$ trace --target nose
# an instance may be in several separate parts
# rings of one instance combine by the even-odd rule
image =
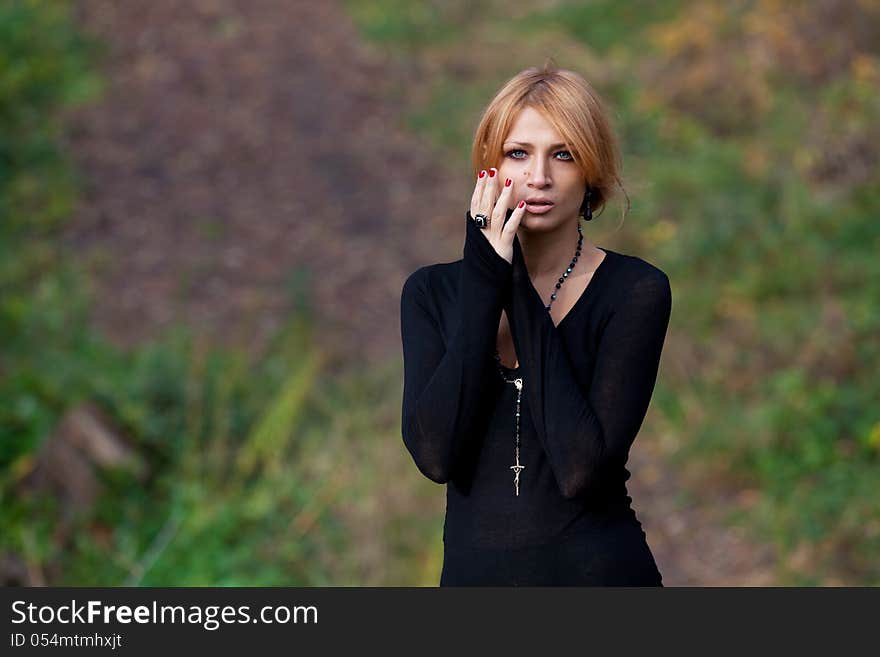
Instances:
[[[540,157],[535,159],[534,169],[530,172],[526,173],[527,182],[529,186],[539,187],[543,187],[550,183],[549,174],[549,166],[545,159]]]

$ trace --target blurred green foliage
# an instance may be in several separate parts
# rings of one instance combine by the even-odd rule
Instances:
[[[50,425],[52,417],[66,393],[67,378],[77,376],[76,369],[58,371],[59,378],[49,380],[39,372],[52,364],[52,355],[40,350],[28,352],[25,341],[40,343],[47,337],[60,334],[64,342],[77,338],[64,332],[69,308],[55,308],[51,302],[59,299],[59,289],[69,284],[70,272],[61,267],[53,233],[72,211],[76,200],[76,178],[61,150],[59,111],[94,96],[100,89],[100,82],[89,67],[89,57],[94,54],[95,44],[82,38],[71,26],[65,2],[14,2],[0,5],[0,291],[0,341],[3,345],[0,416],[0,467],[20,454],[31,450]]]
[[[95,42],[87,39],[71,28],[68,13],[68,3],[55,0],[30,1],[14,0],[0,5],[0,142],[0,237],[0,259],[4,264],[4,274],[27,275],[28,261],[9,258],[15,235],[42,235],[68,216],[74,199],[74,175],[60,154],[58,141],[60,125],[55,116],[56,109],[92,99],[101,88],[100,79],[89,69],[89,59],[99,48]],[[14,265],[18,271],[9,272]]]
[[[397,400],[376,401],[374,391],[393,389],[401,374],[394,369],[369,371],[367,381],[351,377],[341,381],[323,372],[323,355],[312,344],[310,323],[301,314],[280,331],[264,353],[254,356],[233,349],[207,348],[180,326],[133,350],[117,349],[89,326],[92,298],[86,275],[60,247],[60,230],[75,208],[80,183],[62,147],[64,110],[99,98],[103,83],[96,66],[105,49],[76,30],[67,0],[15,0],[0,4],[0,366],[0,553],[22,561],[31,582],[58,585],[274,585],[381,584],[385,577],[408,578],[407,569],[422,568],[416,536],[390,534],[387,544],[403,556],[387,571],[378,563],[384,543],[367,556],[351,546],[352,527],[368,525],[381,534],[384,522],[393,530],[396,514],[371,507],[366,492],[376,487],[372,471],[359,466],[376,455],[368,442],[352,444],[352,436],[386,436],[396,421]],[[68,518],[63,497],[26,486],[62,417],[84,401],[97,405],[112,421],[111,431],[147,463],[145,479],[124,468],[95,467],[102,493],[95,508],[78,508]],[[350,407],[364,412],[340,414]]]

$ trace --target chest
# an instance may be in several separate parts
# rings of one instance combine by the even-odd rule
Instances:
[[[533,283],[546,304],[550,299],[550,294],[557,292],[557,298],[553,301],[550,312],[554,323],[557,327],[573,308],[585,291],[593,276],[593,272],[581,276],[568,278],[560,288],[555,288],[556,279]],[[496,347],[504,365],[511,368],[516,368],[519,364],[506,312],[502,311],[498,330]]]

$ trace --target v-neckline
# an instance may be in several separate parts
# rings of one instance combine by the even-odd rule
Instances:
[[[559,330],[565,321],[579,308],[592,293],[597,278],[611,256],[611,251],[602,247],[596,247],[606,253],[594,271],[589,281],[575,302],[562,318],[555,326]]]
[[[558,331],[563,324],[579,308],[592,293],[597,278],[604,269],[607,269],[606,264],[615,252],[609,249],[596,246],[606,254],[594,271],[590,280],[575,302],[555,327]],[[504,373],[516,377],[522,369],[519,363],[515,368],[511,368],[498,361],[499,364]]]

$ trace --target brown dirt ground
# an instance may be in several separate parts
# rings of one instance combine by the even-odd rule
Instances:
[[[400,111],[389,98],[411,72],[359,39],[347,14],[333,2],[204,0],[190,2],[110,3],[100,0],[84,0],[76,5],[80,24],[110,44],[104,67],[110,84],[104,99],[70,118],[69,149],[85,182],[83,201],[67,236],[68,247],[90,267],[96,285],[95,324],[120,345],[135,344],[180,320],[209,340],[259,347],[287,317],[309,304],[320,328],[315,340],[343,363],[379,362],[399,352],[399,294],[406,275],[422,264],[460,258],[463,235],[460,222],[471,184],[469,172],[444,171],[425,144],[401,128]],[[772,555],[723,523],[723,512],[738,503],[728,492],[684,506],[676,495],[686,484],[647,437],[640,437],[631,459],[630,492],[667,585],[772,585]]]

